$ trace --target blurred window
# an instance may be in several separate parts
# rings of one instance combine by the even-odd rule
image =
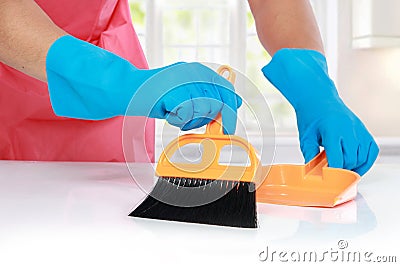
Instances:
[[[280,94],[264,77],[260,69],[269,62],[270,57],[260,43],[257,37],[254,20],[248,6],[247,1],[243,0],[161,0],[129,0],[133,22],[151,68],[167,65],[180,61],[191,61],[208,62],[222,64],[228,64],[246,74],[264,95],[268,101],[275,121],[276,132],[278,136],[296,136],[296,124],[294,111],[288,103]],[[314,7],[323,32],[323,14],[324,6],[318,3],[319,1],[312,1]],[[250,132],[257,124],[250,120],[246,121],[246,114],[239,114],[244,119]],[[244,95],[247,101],[252,102],[252,95]],[[157,135],[160,131],[162,122],[157,123]],[[252,108],[257,109],[257,105]]]

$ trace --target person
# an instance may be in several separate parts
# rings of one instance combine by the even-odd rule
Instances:
[[[0,159],[38,160],[117,161],[123,161],[121,138],[122,115],[136,116],[134,151],[139,151],[134,158],[138,161],[154,161],[154,121],[143,117],[165,119],[171,124],[186,130],[203,126],[218,114],[222,113],[222,122],[225,134],[234,134],[236,126],[236,113],[242,102],[230,83],[202,64],[181,62],[157,69],[149,69],[131,22],[127,0],[93,0],[89,1],[67,0],[0,0],[0,68],[0,122],[2,126],[0,133]],[[259,39],[273,59],[262,70],[265,76],[291,103],[296,112],[301,149],[307,162],[317,154],[321,145],[326,150],[329,166],[354,170],[362,175],[373,165],[379,150],[372,136],[357,116],[344,104],[329,76],[321,38],[310,4],[307,0],[248,0],[256,23]],[[151,90],[145,89],[147,83],[153,83]],[[132,98],[135,105],[128,106]]]

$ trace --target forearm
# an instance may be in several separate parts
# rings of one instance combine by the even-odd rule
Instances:
[[[33,0],[0,0],[0,61],[35,78],[46,81],[46,73],[45,68],[47,51],[53,42],[60,37],[67,34],[54,24],[51,20],[40,8]]]
[[[255,19],[257,31],[260,40],[265,49],[266,49],[272,57],[278,49],[285,48],[297,48],[312,49],[324,53],[323,45],[318,26],[315,19],[312,8],[308,0],[248,0],[252,12]]]

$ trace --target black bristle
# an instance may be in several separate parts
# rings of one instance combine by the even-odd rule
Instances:
[[[190,178],[168,177],[160,177],[150,195],[128,216],[154,219],[187,222],[214,225],[248,228],[257,228],[256,200],[255,187],[254,183],[248,182]]]

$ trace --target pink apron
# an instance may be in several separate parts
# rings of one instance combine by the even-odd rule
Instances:
[[[125,161],[122,146],[122,128],[123,118],[121,117],[100,121],[88,121],[57,117],[52,111],[46,84],[0,63],[0,159],[5,160],[62,161]],[[139,68],[148,68],[143,52],[132,24],[127,0],[35,0],[39,5],[57,25],[73,36],[92,43],[124,57]],[[128,125],[135,125],[135,129],[130,129],[125,132],[131,132],[133,140],[128,143],[133,146],[133,155],[129,155],[129,161],[145,162],[154,161],[154,120],[147,120],[141,117],[130,117]]]

